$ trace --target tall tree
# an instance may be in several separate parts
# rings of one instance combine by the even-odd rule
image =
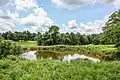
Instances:
[[[104,37],[105,39],[106,37],[107,42],[112,43],[116,43],[120,42],[120,10],[119,10],[115,12],[109,17],[108,23],[107,21],[103,29],[104,31],[103,35]]]
[[[58,44],[59,36],[59,27],[55,26],[51,26],[49,29],[49,32],[50,40],[52,43],[50,44],[54,45],[57,45]]]

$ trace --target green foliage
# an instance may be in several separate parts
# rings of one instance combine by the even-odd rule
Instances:
[[[49,45],[56,45],[60,44],[69,45],[78,45],[89,44],[89,42],[86,35],[81,35],[80,33],[74,34],[76,33],[61,33],[60,35],[59,31],[59,27],[55,26],[51,26],[49,29],[49,31],[44,33],[45,34],[38,34],[37,37],[37,41],[38,45],[48,46]]]
[[[8,59],[2,59],[4,60],[0,60],[0,79],[3,80],[119,80],[120,78],[120,63],[119,61],[113,62],[109,62],[93,63],[89,61],[83,61],[77,60],[70,63],[59,61],[57,60],[43,59],[35,61],[30,61],[18,59],[14,60],[15,61]]]
[[[55,26],[51,26],[49,29],[49,31],[42,34],[41,33],[37,34],[36,40],[37,38],[37,44],[40,45],[44,46],[53,45],[63,44],[66,45],[83,45],[92,44],[96,44],[96,45],[100,44],[100,40],[99,37],[100,35],[99,34],[85,35],[81,35],[80,33],[76,33],[76,34],[72,32],[70,33],[59,33],[59,27]]]
[[[11,41],[4,40],[0,42],[0,58],[6,57],[8,55],[18,55],[22,53],[22,48],[20,46],[16,46],[13,42],[12,44],[12,41]]]
[[[59,34],[58,30],[59,32],[59,27],[55,26],[52,26],[50,27],[48,32],[44,32],[46,33],[42,35],[40,34],[39,33],[37,40],[38,45],[57,45],[58,43],[59,38]]]
[[[1,34],[3,36],[1,37],[5,37],[3,38],[7,40],[20,41],[26,41],[30,40],[31,41],[35,40],[36,34],[37,33],[31,33],[28,31],[19,32],[15,31],[14,33],[9,31]]]
[[[1,36],[0,37],[0,42],[3,40],[5,39]]]
[[[81,47],[83,47],[89,49],[87,50],[96,51],[111,51],[109,52],[113,51],[116,51],[118,49],[113,46],[115,45],[85,45]]]
[[[108,21],[105,25],[103,31],[104,29],[104,33],[102,35],[103,37],[106,41],[106,43],[116,43],[116,45],[119,41],[120,43],[120,10],[119,10],[115,12],[110,16]]]

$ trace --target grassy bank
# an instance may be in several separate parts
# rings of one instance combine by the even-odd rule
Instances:
[[[97,63],[93,63],[89,61],[76,61],[69,63],[56,60],[42,59],[35,61],[30,61],[13,58],[9,58],[11,59],[4,59],[0,60],[0,80],[119,80],[120,78],[120,62],[116,61],[112,62],[105,62]]]
[[[114,46],[116,45],[74,45],[72,46],[74,47],[79,47],[80,46],[92,51],[104,51],[102,52],[107,51],[115,51],[116,49]],[[13,42],[20,46],[24,47],[25,48],[32,48],[33,47],[37,49],[38,48],[52,48],[58,46],[71,46],[73,45],[60,45],[48,46],[38,46],[36,41],[27,41],[23,42]]]
[[[114,47],[116,46],[114,45],[83,45],[82,47],[89,49],[88,50],[100,52],[107,52],[116,51],[118,49]]]

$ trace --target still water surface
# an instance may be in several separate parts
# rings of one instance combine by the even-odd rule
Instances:
[[[40,57],[47,58],[60,59],[58,60],[66,61],[70,62],[70,61],[78,59],[84,60],[88,59],[86,60],[90,60],[96,63],[96,62],[100,62],[100,60],[98,59],[86,56],[85,55],[73,54],[63,55],[65,56],[61,55],[62,56],[58,55],[59,56],[52,54],[50,56],[50,53],[48,57],[48,55],[46,56],[41,55],[39,54],[41,53],[37,54],[36,55],[37,51],[29,51],[27,52],[26,52],[22,54],[25,59],[32,60],[36,60],[40,58]]]

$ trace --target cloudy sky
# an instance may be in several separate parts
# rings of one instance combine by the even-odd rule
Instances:
[[[102,32],[102,28],[107,20],[108,20],[109,15],[110,15],[115,11],[119,9],[120,9],[120,0],[0,0],[0,32],[13,31],[21,31],[28,30],[32,32],[44,32],[48,30],[51,25],[56,25],[60,27],[60,32],[79,32],[83,34],[87,34],[98,33]]]

